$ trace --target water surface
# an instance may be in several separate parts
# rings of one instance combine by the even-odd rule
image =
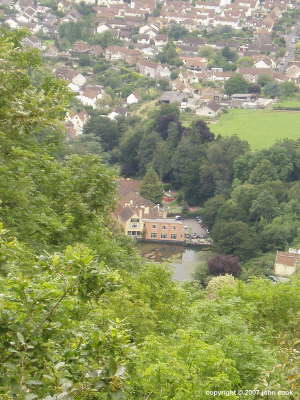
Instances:
[[[170,244],[154,243],[147,243],[143,242],[137,244],[137,247],[143,257],[156,262],[168,262],[172,273],[173,280],[179,281],[181,282],[194,280],[193,275],[195,272],[197,267],[201,262],[205,262],[212,255],[209,251],[198,248],[187,248],[183,246]]]

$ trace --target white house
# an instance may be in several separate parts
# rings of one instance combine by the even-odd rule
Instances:
[[[73,111],[72,111],[68,113],[65,120],[66,122],[67,130],[71,131],[72,130],[73,131],[73,135],[77,136],[82,134],[83,132],[83,128],[85,124],[89,119],[89,114],[85,111],[83,110],[79,112],[81,113],[77,113]]]
[[[106,24],[99,24],[96,29],[96,32],[100,34],[109,30],[111,30],[111,28]]]
[[[127,97],[126,101],[128,105],[130,105],[135,104],[139,102],[140,98],[136,93],[132,93]]]
[[[212,101],[208,103],[203,103],[200,107],[195,109],[195,113],[200,116],[204,116],[206,117],[213,118],[217,116],[221,111],[221,106],[217,103],[213,101]]]
[[[65,68],[58,68],[55,73],[58,78],[64,79],[70,82],[68,86],[71,90],[75,92],[79,92],[81,87],[86,83],[86,78],[79,72],[71,69]]]
[[[90,106],[94,109],[95,109],[97,105],[97,101],[101,99],[103,97],[104,91],[102,86],[96,85],[94,86],[87,86],[82,90],[78,96],[76,96],[78,100],[80,100],[82,104],[86,106]]]

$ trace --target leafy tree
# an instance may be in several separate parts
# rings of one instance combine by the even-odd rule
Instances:
[[[283,82],[280,86],[280,96],[286,98],[294,96],[299,90],[297,86],[292,82]]]
[[[275,82],[268,82],[264,87],[263,91],[265,96],[272,98],[275,98],[280,96],[280,86]]]
[[[278,216],[279,210],[278,203],[276,198],[273,194],[268,191],[263,191],[258,194],[256,198],[253,202],[251,207],[249,211],[251,217],[257,220],[263,218],[267,221],[269,221],[273,219],[277,214]]]
[[[221,53],[224,58],[229,61],[234,62],[237,60],[237,53],[230,49],[230,47],[226,46],[222,49]]]
[[[221,275],[230,274],[234,276],[239,276],[240,274],[241,268],[238,257],[233,256],[229,255],[219,255],[214,257],[208,261],[208,270],[211,275]]]
[[[225,82],[224,89],[226,94],[231,95],[235,93],[247,93],[248,91],[248,83],[241,75],[237,74],[236,75],[230,78]]]
[[[257,84],[261,86],[262,87],[263,87],[270,83],[274,82],[273,78],[270,75],[266,74],[262,74],[261,76],[260,74],[257,80]]]
[[[88,41],[90,38],[92,34],[92,29],[91,24],[87,21],[80,21],[76,22],[70,21],[71,22],[66,22],[62,23],[59,27],[59,37],[62,39],[68,40],[71,44],[79,40]]]
[[[267,182],[276,180],[278,177],[275,168],[269,160],[265,159],[261,160],[261,162],[260,160],[250,174],[249,178],[249,182],[255,184]]]
[[[182,65],[182,61],[180,59],[176,50],[176,47],[173,42],[168,42],[157,56],[157,60],[162,63],[165,64],[173,65],[178,66]]]
[[[177,40],[184,38],[188,33],[188,30],[183,26],[177,23],[174,23],[170,25],[168,32],[169,38],[170,38],[176,41]]]
[[[243,56],[238,59],[237,64],[241,67],[252,67],[254,63],[253,59],[251,57],[247,56]]]
[[[243,222],[239,221],[234,221],[225,223],[218,221],[214,226],[212,232],[212,237],[216,246],[217,250],[226,254],[232,254],[237,256],[242,259],[248,259],[254,256],[257,249],[257,242],[255,236],[247,224]]]
[[[215,224],[219,209],[225,202],[225,198],[224,195],[216,195],[205,202],[202,211],[203,220],[206,225],[211,229],[213,226]]]
[[[113,121],[108,118],[101,115],[95,112],[84,126],[84,134],[92,134],[100,138],[102,146],[104,151],[109,151],[113,149],[119,143],[120,133],[117,122]]]
[[[156,171],[152,168],[149,168],[146,173],[142,181],[141,182],[141,186],[140,191],[141,195],[150,200],[154,203],[156,204],[161,202],[163,193],[163,186]]]

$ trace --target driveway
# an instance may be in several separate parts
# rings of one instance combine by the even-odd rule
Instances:
[[[206,233],[206,232],[205,228],[201,225],[194,219],[185,219],[183,222],[184,226],[188,226],[187,233],[192,234],[194,233],[202,235]]]

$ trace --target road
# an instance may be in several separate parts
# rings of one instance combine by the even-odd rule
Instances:
[[[295,60],[295,51],[297,40],[298,35],[299,37],[300,31],[300,21],[292,28],[291,32],[284,36],[284,38],[286,42],[286,51],[285,55],[282,59],[281,63],[278,67],[278,71],[281,72],[285,72],[285,71],[288,67],[291,62]]]

